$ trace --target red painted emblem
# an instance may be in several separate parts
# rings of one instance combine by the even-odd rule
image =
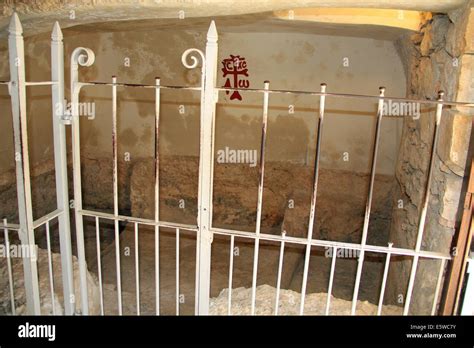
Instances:
[[[249,88],[249,80],[242,77],[249,77],[248,72],[247,63],[244,57],[230,55],[230,58],[227,58],[222,61],[223,66],[222,70],[224,79],[227,77],[224,87],[229,88]],[[238,91],[233,91],[230,97],[230,101],[231,100],[237,99],[241,101],[242,97]],[[226,91],[227,96],[231,91]]]

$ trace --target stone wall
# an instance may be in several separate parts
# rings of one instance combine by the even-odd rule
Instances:
[[[408,97],[422,99],[435,99],[439,90],[445,90],[444,100],[465,101],[474,99],[472,76],[474,40],[474,16],[469,6],[446,14],[432,14],[427,15],[419,33],[399,40],[398,44],[399,50],[406,63]],[[471,132],[471,117],[467,108],[445,107],[441,120],[439,141],[436,152],[429,207],[422,245],[422,250],[426,250],[449,253],[453,234],[459,219],[458,213],[462,185],[468,161],[468,150]],[[396,175],[398,185],[394,201],[403,200],[403,209],[394,204],[390,240],[398,247],[415,248],[416,239],[426,180],[434,128],[434,107],[424,107],[424,112],[419,120],[405,117]],[[439,266],[439,261],[420,260],[417,273],[411,308],[411,314],[430,314]],[[399,295],[405,296],[412,260],[396,258],[391,267],[387,301],[395,301],[400,299]]]
[[[322,169],[319,178],[316,215],[313,238],[358,243],[361,237],[369,179],[368,175],[346,171]],[[262,233],[281,233],[283,227],[289,236],[303,238],[307,236],[311,194],[313,182],[313,167],[285,162],[266,162],[262,211]],[[213,209],[213,226],[254,232],[256,219],[258,183],[258,168],[243,164],[225,164],[216,162],[214,166]],[[191,224],[196,224],[199,161],[196,157],[163,156],[160,160],[160,220]],[[130,201],[132,216],[154,219],[154,161],[150,157],[136,162],[132,170],[130,188]],[[391,201],[393,176],[377,175],[375,183],[376,188],[370,224],[369,235],[370,244],[386,245],[390,223]]]
[[[82,155],[81,166],[83,205],[84,209],[91,209],[106,212],[113,212],[112,158],[90,158]],[[32,202],[34,220],[56,210],[56,194],[54,161],[45,161],[32,167],[31,174]],[[9,223],[18,223],[17,192],[15,170],[10,170],[0,175],[0,219],[6,218]],[[133,164],[123,161],[119,161],[119,202],[120,214],[129,214],[131,209],[130,202],[130,180]],[[73,185],[72,166],[68,165],[69,198],[73,200]]]

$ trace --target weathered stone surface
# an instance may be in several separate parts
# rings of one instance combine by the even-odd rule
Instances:
[[[466,146],[469,142],[471,133],[472,121],[471,117],[455,110],[447,110],[444,112],[442,126],[440,129],[439,144],[437,152],[443,163],[441,170],[446,173],[453,173],[458,176],[462,177],[466,166],[468,153],[468,147]]]
[[[437,15],[423,26],[423,40],[417,38],[406,44],[420,50],[422,57],[413,59],[408,69],[408,89],[411,97],[435,99],[437,90],[445,90],[444,100],[458,100],[461,92],[464,101],[473,99],[473,94],[470,58],[465,58],[464,54],[467,29],[471,9],[466,5],[463,9],[450,13],[449,16]],[[423,236],[422,249],[448,253],[458,215],[461,187],[467,160],[467,152],[471,130],[470,120],[457,109],[444,109],[440,129],[440,135],[435,158],[429,208]],[[405,118],[396,175],[399,186],[394,201],[399,197],[405,202],[403,209],[394,208],[391,227],[390,240],[400,247],[414,248],[417,234],[419,219],[423,198],[434,127],[434,114],[432,109],[429,114],[422,115],[418,121]],[[432,261],[419,265],[412,301],[411,313],[429,314],[427,310],[433,302],[432,294],[437,280],[439,263]],[[405,294],[412,260],[402,260],[393,265],[387,294],[391,299]],[[402,50],[409,51],[410,47]]]
[[[110,212],[113,210],[113,177],[112,158],[91,158],[84,156],[81,159],[81,171],[83,194],[82,192],[83,206],[86,210],[90,208],[103,211]],[[130,178],[133,166],[133,162],[129,162],[118,160],[118,190],[119,208],[120,214],[130,212]],[[70,184],[70,193],[73,197],[73,185]],[[72,182],[72,168],[70,168],[70,183]]]
[[[273,315],[275,310],[276,289],[268,285],[261,285],[256,288],[256,298],[255,315]],[[232,297],[231,304],[231,313],[234,315],[251,315],[251,293],[252,289],[247,288],[234,288],[231,293]],[[278,315],[298,315],[300,306],[301,294],[295,291],[282,289],[279,295],[279,300]],[[324,315],[326,310],[327,297],[327,293],[312,293],[305,296],[304,315]],[[227,315],[228,311],[228,289],[223,289],[219,296],[211,299],[210,304],[210,314],[215,315]],[[329,314],[336,315],[351,315],[351,301],[344,300],[331,296]],[[366,301],[358,301],[356,315],[377,315],[377,306]],[[402,311],[401,307],[389,305],[384,305],[382,311],[382,315],[401,315]]]
[[[466,20],[467,20],[467,24],[466,29],[464,34],[466,46],[464,49],[466,54],[467,53],[471,53],[470,54],[474,53],[474,11],[471,7],[470,11],[469,16]]]
[[[28,19],[27,32],[42,32],[50,30],[52,21],[61,18],[62,25],[67,27],[90,23],[136,19],[144,20],[160,18],[164,19],[177,18],[180,10],[186,11],[186,18],[212,17],[251,14],[255,15],[271,13],[280,10],[287,10],[292,8],[341,7],[339,0],[310,0],[268,0],[257,4],[247,2],[235,3],[229,7],[227,2],[218,1],[192,2],[177,0],[160,1],[152,0],[142,0],[138,2],[133,2],[118,0],[34,0],[5,1],[0,6],[0,27],[7,27],[8,18],[15,9],[18,13]],[[346,8],[357,7],[401,9],[443,12],[457,8],[463,4],[463,0],[440,0],[428,3],[422,0],[408,1],[393,1],[385,0],[375,3],[371,1],[352,1],[343,3]],[[70,18],[70,10],[75,10],[75,18]]]
[[[33,211],[34,219],[51,212],[56,209],[55,182],[53,167],[53,162],[47,162],[31,168],[31,183],[32,193]],[[10,172],[4,173],[0,176],[0,218],[6,218],[11,223],[18,223],[17,189],[16,184],[16,178],[14,170]]]
[[[459,75],[459,86],[457,92],[457,101],[467,101],[471,100],[474,87],[474,55],[470,54],[464,54],[460,60],[460,64],[462,68]],[[470,112],[470,116],[473,113],[472,108],[460,108],[460,112],[466,113]],[[472,34],[474,37],[474,29]],[[472,20],[474,23],[474,18]]]
[[[267,233],[280,233],[285,229],[288,236],[303,237],[307,235],[311,195],[313,183],[312,167],[282,162],[271,162],[266,164],[266,171],[263,200],[262,227]],[[368,187],[369,177],[361,174],[339,171],[322,169],[320,173],[315,224],[314,238],[356,242],[360,239]],[[240,228],[251,231],[255,225],[257,201],[258,179],[258,169],[243,165],[228,165],[216,164],[214,174],[214,226]],[[160,182],[160,220],[196,224],[196,215],[198,162],[196,158],[175,158],[161,159]],[[133,216],[153,218],[154,214],[154,163],[148,160],[144,160],[135,164],[131,178],[131,203]],[[371,226],[378,236],[380,243],[385,244],[388,225],[387,212],[391,210],[390,195],[394,178],[380,175],[376,177],[376,185]],[[178,204],[182,198],[185,208],[181,209]]]
[[[345,242],[359,243],[361,238],[369,180],[368,176],[351,173],[328,170],[322,170],[320,173],[316,206],[315,221],[312,238]],[[391,208],[391,196],[393,184],[393,178],[385,176],[376,176],[375,189],[372,207],[373,207],[370,223],[369,243],[373,244],[384,245],[388,242],[388,234],[390,221],[387,217],[387,213]],[[282,230],[286,231],[288,236],[307,237],[308,230],[311,190],[296,189],[287,195],[297,202],[308,202],[304,204],[297,204],[292,208],[287,207],[285,211],[282,226]],[[312,187],[312,178],[309,178],[303,187]]]
[[[48,259],[47,251],[38,248],[38,256],[37,260],[41,308],[41,315],[48,315],[53,314],[53,310],[50,286]],[[26,314],[26,295],[24,286],[23,269],[23,259],[19,258],[11,258],[14,288],[16,313],[20,315]],[[64,303],[61,268],[61,256],[56,253],[52,253],[53,282],[54,286],[54,303],[56,314],[64,314]],[[5,258],[0,258],[0,314],[7,314],[11,313],[11,308],[7,262]],[[89,303],[89,314],[96,315],[100,313],[99,294],[99,290],[97,280],[89,271],[87,274],[87,280]],[[73,256],[73,267],[74,283],[79,285],[79,265],[75,256]],[[76,286],[74,295],[76,300],[76,311],[80,314],[81,302],[80,286]]]

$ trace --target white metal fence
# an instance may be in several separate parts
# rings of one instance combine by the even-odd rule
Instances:
[[[335,274],[337,251],[343,249],[357,251],[359,255],[352,299],[351,314],[356,314],[359,289],[366,252],[376,253],[386,257],[378,304],[378,314],[381,314],[391,257],[395,255],[407,256],[413,259],[403,311],[406,316],[409,312],[419,259],[441,260],[431,313],[436,314],[446,263],[451,259],[451,255],[421,250],[429,196],[435,151],[431,152],[430,162],[415,249],[400,248],[390,244],[385,247],[367,244],[367,236],[371,211],[380,132],[383,116],[383,102],[387,99],[384,88],[375,96],[327,93],[325,83],[319,92],[270,90],[270,82],[265,81],[262,89],[244,89],[248,92],[261,94],[263,98],[262,121],[256,227],[254,232],[217,228],[212,225],[213,207],[213,176],[215,113],[218,93],[230,89],[216,87],[218,36],[214,21],[209,28],[205,53],[195,48],[183,52],[182,62],[189,69],[197,68],[201,63],[201,86],[164,86],[158,77],[154,85],[120,83],[115,76],[108,82],[83,82],[79,80],[79,67],[90,67],[94,62],[94,53],[88,48],[79,47],[73,51],[71,59],[71,115],[53,113],[54,143],[56,177],[57,209],[37,220],[33,219],[30,181],[26,105],[26,88],[37,86],[52,86],[52,106],[64,101],[64,58],[62,33],[58,23],[54,25],[51,44],[51,81],[39,82],[26,82],[25,77],[24,51],[21,23],[14,13],[9,29],[10,81],[0,82],[10,89],[16,153],[20,155],[16,163],[19,221],[19,226],[3,222],[5,241],[9,244],[9,232],[18,230],[22,245],[35,245],[35,234],[40,226],[45,226],[47,231],[51,296],[54,296],[49,229],[52,220],[58,219],[59,230],[65,314],[89,313],[83,218],[88,217],[95,220],[101,313],[104,313],[100,239],[99,233],[101,221],[113,221],[115,235],[118,313],[122,314],[122,289],[119,226],[120,221],[133,224],[135,241],[135,261],[137,314],[140,314],[140,291],[138,242],[140,225],[152,226],[155,233],[155,292],[156,314],[160,314],[160,261],[159,254],[160,228],[170,228],[176,232],[176,313],[179,314],[179,251],[181,230],[192,231],[196,236],[195,314],[209,314],[211,263],[211,245],[214,235],[230,236],[230,251],[234,249],[235,237],[254,242],[251,313],[255,314],[259,256],[259,245],[266,242],[277,242],[280,246],[274,314],[278,314],[280,286],[285,250],[289,245],[303,245],[305,249],[303,277],[299,313],[303,315],[312,247],[319,246],[333,249],[325,314],[329,314],[331,292]],[[320,147],[323,130],[326,98],[361,98],[377,100],[378,104],[374,146],[371,156],[370,184],[367,197],[361,243],[347,243],[313,238],[313,228],[315,217],[321,154]],[[306,238],[261,233],[261,227],[269,98],[271,94],[295,94],[319,97],[319,109],[315,163],[308,230]],[[199,168],[198,213],[196,225],[186,225],[160,220],[159,201],[160,184],[159,171],[160,101],[161,91],[167,89],[201,91],[200,159]],[[148,219],[119,215],[118,201],[117,128],[117,88],[122,86],[155,90],[154,201],[154,219]],[[112,90],[113,214],[83,209],[82,196],[79,112],[79,94],[82,87],[107,86]],[[67,126],[71,127],[75,226],[79,267],[79,284],[74,284],[72,260],[65,133]],[[40,293],[36,260],[28,258],[23,261],[28,313],[40,314]],[[473,105],[443,101],[441,92],[435,101],[419,101],[437,106],[432,149],[436,149],[443,105]],[[13,315],[15,314],[14,287],[10,261],[8,265]],[[229,289],[232,289],[234,255],[231,251],[229,257]],[[74,296],[74,287],[80,287],[81,307],[77,308]],[[232,291],[228,292],[228,310],[231,315]],[[389,98],[400,101],[413,101],[401,98]]]

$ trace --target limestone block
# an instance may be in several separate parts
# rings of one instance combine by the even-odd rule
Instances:
[[[465,40],[465,44],[466,44],[464,53],[474,53],[474,11],[471,7],[470,11],[469,18],[468,16],[466,30],[464,36]]]
[[[461,58],[460,66],[461,65],[457,95],[456,101],[472,101],[474,93],[474,55],[464,54]],[[468,110],[463,110],[464,112],[468,112]]]
[[[256,315],[273,315],[275,309],[276,289],[268,285],[262,285],[257,287],[256,292]],[[232,297],[231,312],[235,315],[251,315],[251,307],[252,289],[240,287],[232,290]],[[300,306],[301,294],[295,291],[282,289],[279,295],[279,315],[298,315]],[[314,293],[306,295],[305,300],[304,311],[306,315],[324,315],[326,307],[327,297],[327,293]],[[223,289],[219,296],[210,299],[210,314],[215,315],[227,315],[228,307],[228,289]],[[350,315],[351,311],[351,301],[341,299],[331,296],[330,307],[330,314],[335,315]],[[365,301],[359,300],[357,304],[357,315],[375,315],[377,312],[377,305]],[[397,306],[388,305],[383,307],[383,314],[388,315],[401,315],[402,308]]]
[[[468,152],[468,147],[472,125],[471,117],[455,111],[456,110],[445,110],[443,116],[440,131],[439,143],[437,148],[437,152],[441,160],[447,168],[446,172],[452,171],[459,176],[463,176],[466,165]]]
[[[56,314],[64,314],[64,303],[61,268],[61,258],[60,254],[52,253],[52,260],[54,291],[54,299],[51,298],[47,251],[42,249],[38,249],[38,256],[37,260],[41,308],[41,315],[48,315],[53,314],[52,300],[54,301]],[[15,298],[15,303],[17,315],[21,315],[26,314],[26,295],[24,286],[23,267],[23,259],[19,258],[11,258]],[[11,313],[10,296],[8,278],[7,260],[3,257],[0,261],[0,310],[1,314]],[[89,303],[89,314],[94,315],[100,314],[100,304],[98,283],[96,278],[91,273],[87,272],[87,280]],[[81,302],[81,297],[79,283],[79,264],[76,257],[73,255],[73,272],[75,288],[76,311],[80,314]]]
[[[445,189],[441,204],[440,210],[440,214],[442,218],[448,221],[452,221],[453,226],[456,219],[456,214],[458,210],[459,206],[459,201],[461,197],[462,182],[462,178],[454,175],[448,175],[445,179]]]

